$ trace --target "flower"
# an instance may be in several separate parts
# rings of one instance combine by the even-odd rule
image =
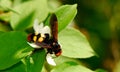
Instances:
[[[48,53],[46,57],[47,62],[51,65],[54,66],[56,66],[56,64],[54,60],[54,57],[52,56],[53,54]]]
[[[43,34],[48,33],[50,36],[50,28],[48,26],[44,26],[43,23],[40,23],[39,25],[38,19],[35,19],[33,27],[35,31],[35,33],[39,33]]]

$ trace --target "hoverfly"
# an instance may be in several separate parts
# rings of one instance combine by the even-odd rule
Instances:
[[[35,31],[35,33],[29,34],[27,38],[28,42],[28,44],[34,48],[35,48],[35,50],[43,48],[47,51],[47,55],[46,58],[48,63],[54,65],[56,65],[53,59],[53,56],[57,56],[56,57],[60,55],[61,55],[62,52],[60,44],[58,42],[58,23],[57,18],[55,14],[52,14],[50,21],[50,27],[42,25],[44,24],[42,22],[39,26],[38,20],[35,20],[34,23],[33,27]]]

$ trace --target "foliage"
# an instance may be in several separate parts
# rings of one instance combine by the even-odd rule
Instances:
[[[68,0],[62,0],[60,1],[64,4],[73,4],[77,3],[78,5],[78,13],[75,19],[76,24],[79,29],[86,35],[89,40],[90,44],[94,50],[99,56],[99,58],[97,57],[92,57],[87,59],[83,59],[84,62],[88,64],[89,64],[90,67],[92,67],[92,69],[105,69],[109,72],[120,72],[119,68],[120,54],[120,21],[120,0]],[[98,72],[104,72],[104,70],[98,70]]]
[[[95,52],[92,49],[89,43],[84,35],[79,31],[73,28],[69,27],[70,28],[67,27],[68,25],[74,18],[77,13],[77,4],[71,5],[64,5],[59,7],[55,9],[52,13],[55,13],[58,19],[59,27],[59,40],[62,46],[63,54],[59,57],[63,58],[61,60],[57,60],[57,58],[55,58],[56,62],[58,65],[54,67],[49,66],[45,64],[45,60],[46,52],[43,50],[38,50],[37,52],[33,53],[32,52],[34,49],[29,46],[26,39],[28,33],[32,33],[33,32],[32,25],[33,27],[33,22],[36,18],[39,19],[39,22],[44,22],[49,24],[49,14],[51,14],[51,9],[47,4],[48,1],[46,0],[13,0],[15,1],[9,0],[0,0],[0,44],[0,71],[5,72],[36,72],[45,71],[41,69],[45,69],[46,71],[57,72],[58,72],[58,69],[61,72],[65,72],[72,71],[76,72],[80,71],[85,72],[94,72],[91,70],[84,66],[86,65],[81,64],[79,59],[84,58],[89,58],[93,56],[95,56]]]

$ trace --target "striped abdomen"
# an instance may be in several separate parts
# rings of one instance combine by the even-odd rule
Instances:
[[[37,33],[33,33],[29,35],[28,36],[28,42],[41,42],[45,41],[49,39],[49,34],[45,34]]]

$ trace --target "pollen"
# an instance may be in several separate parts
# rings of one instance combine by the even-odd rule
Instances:
[[[34,42],[36,42],[37,38],[37,36],[34,36],[33,39]]]
[[[38,39],[38,42],[42,42],[44,39],[45,38],[41,37]]]

